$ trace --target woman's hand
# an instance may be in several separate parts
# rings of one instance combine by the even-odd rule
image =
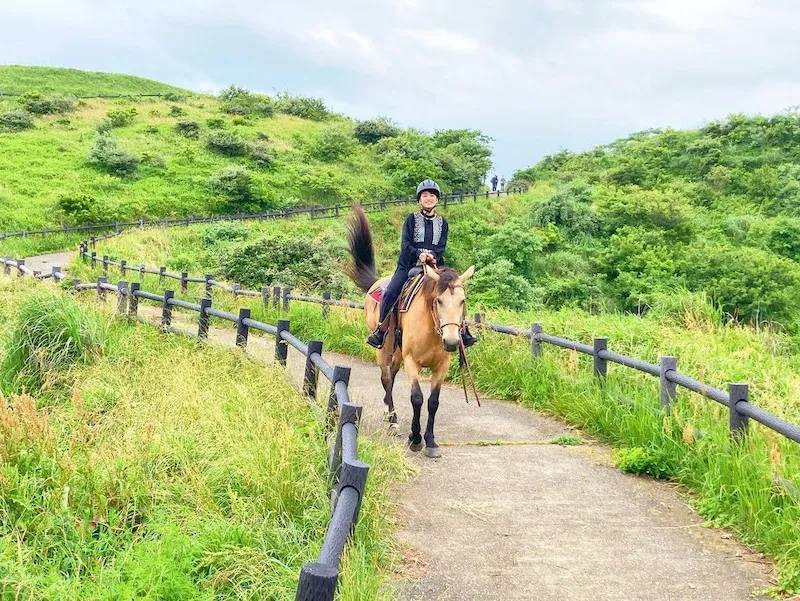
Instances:
[[[435,260],[434,256],[428,253],[421,253],[419,256],[420,263],[423,264],[435,264]]]

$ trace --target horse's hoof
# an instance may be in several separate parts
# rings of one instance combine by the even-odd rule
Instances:
[[[389,423],[388,428],[389,434],[393,436],[397,436],[399,433],[399,424],[395,423]]]
[[[424,443],[422,442],[418,442],[420,443],[409,443],[409,449],[414,452],[418,452],[423,449]]]
[[[441,458],[442,454],[439,447],[425,447],[424,452],[424,456],[431,458]]]

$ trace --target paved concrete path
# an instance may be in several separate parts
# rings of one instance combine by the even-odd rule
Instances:
[[[60,267],[62,271],[67,272],[67,268],[71,261],[78,254],[74,251],[60,252],[32,257],[25,259],[25,264],[33,270],[37,270],[43,273],[51,271],[54,266]]]
[[[756,598],[770,583],[771,566],[723,531],[708,529],[672,485],[623,474],[612,467],[608,448],[586,439],[582,446],[559,446],[551,441],[559,435],[573,432],[561,422],[508,402],[485,399],[482,407],[465,403],[460,387],[444,387],[436,424],[444,457],[435,461],[409,452],[420,471],[409,483],[398,487],[398,541],[404,559],[392,583],[400,601],[536,600],[541,601],[735,601]],[[386,432],[378,368],[372,364],[325,352],[328,362],[352,367],[351,395],[364,406],[363,432],[402,446],[410,426],[409,388],[401,372],[394,392],[401,431],[396,439]],[[273,339],[251,335],[247,354],[266,362],[272,361]],[[234,331],[215,327],[210,330],[210,339],[233,347]],[[304,359],[290,350],[289,374],[299,384]],[[175,314],[174,326],[196,332],[196,316]],[[157,322],[159,310],[141,305],[142,314]],[[327,386],[320,385],[320,400],[327,396]]]

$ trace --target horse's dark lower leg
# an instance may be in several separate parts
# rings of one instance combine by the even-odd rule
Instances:
[[[411,431],[409,438],[412,450],[420,450],[422,446],[421,426],[420,424],[421,410],[423,403],[423,395],[419,383],[416,379],[411,386],[411,401],[413,412]]]
[[[393,402],[393,388],[397,371],[393,366],[382,369],[381,380],[385,391],[384,402],[386,408],[389,424],[397,426],[397,418]]]
[[[435,416],[439,406],[440,387],[436,387],[431,392],[431,394],[428,400],[428,419],[424,438],[425,438],[426,447],[434,448],[439,446],[435,443],[434,428]]]

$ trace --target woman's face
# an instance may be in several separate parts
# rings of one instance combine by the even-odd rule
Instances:
[[[419,198],[419,202],[423,210],[428,211],[433,210],[436,206],[438,202],[438,197],[436,194],[429,191],[423,191]]]

